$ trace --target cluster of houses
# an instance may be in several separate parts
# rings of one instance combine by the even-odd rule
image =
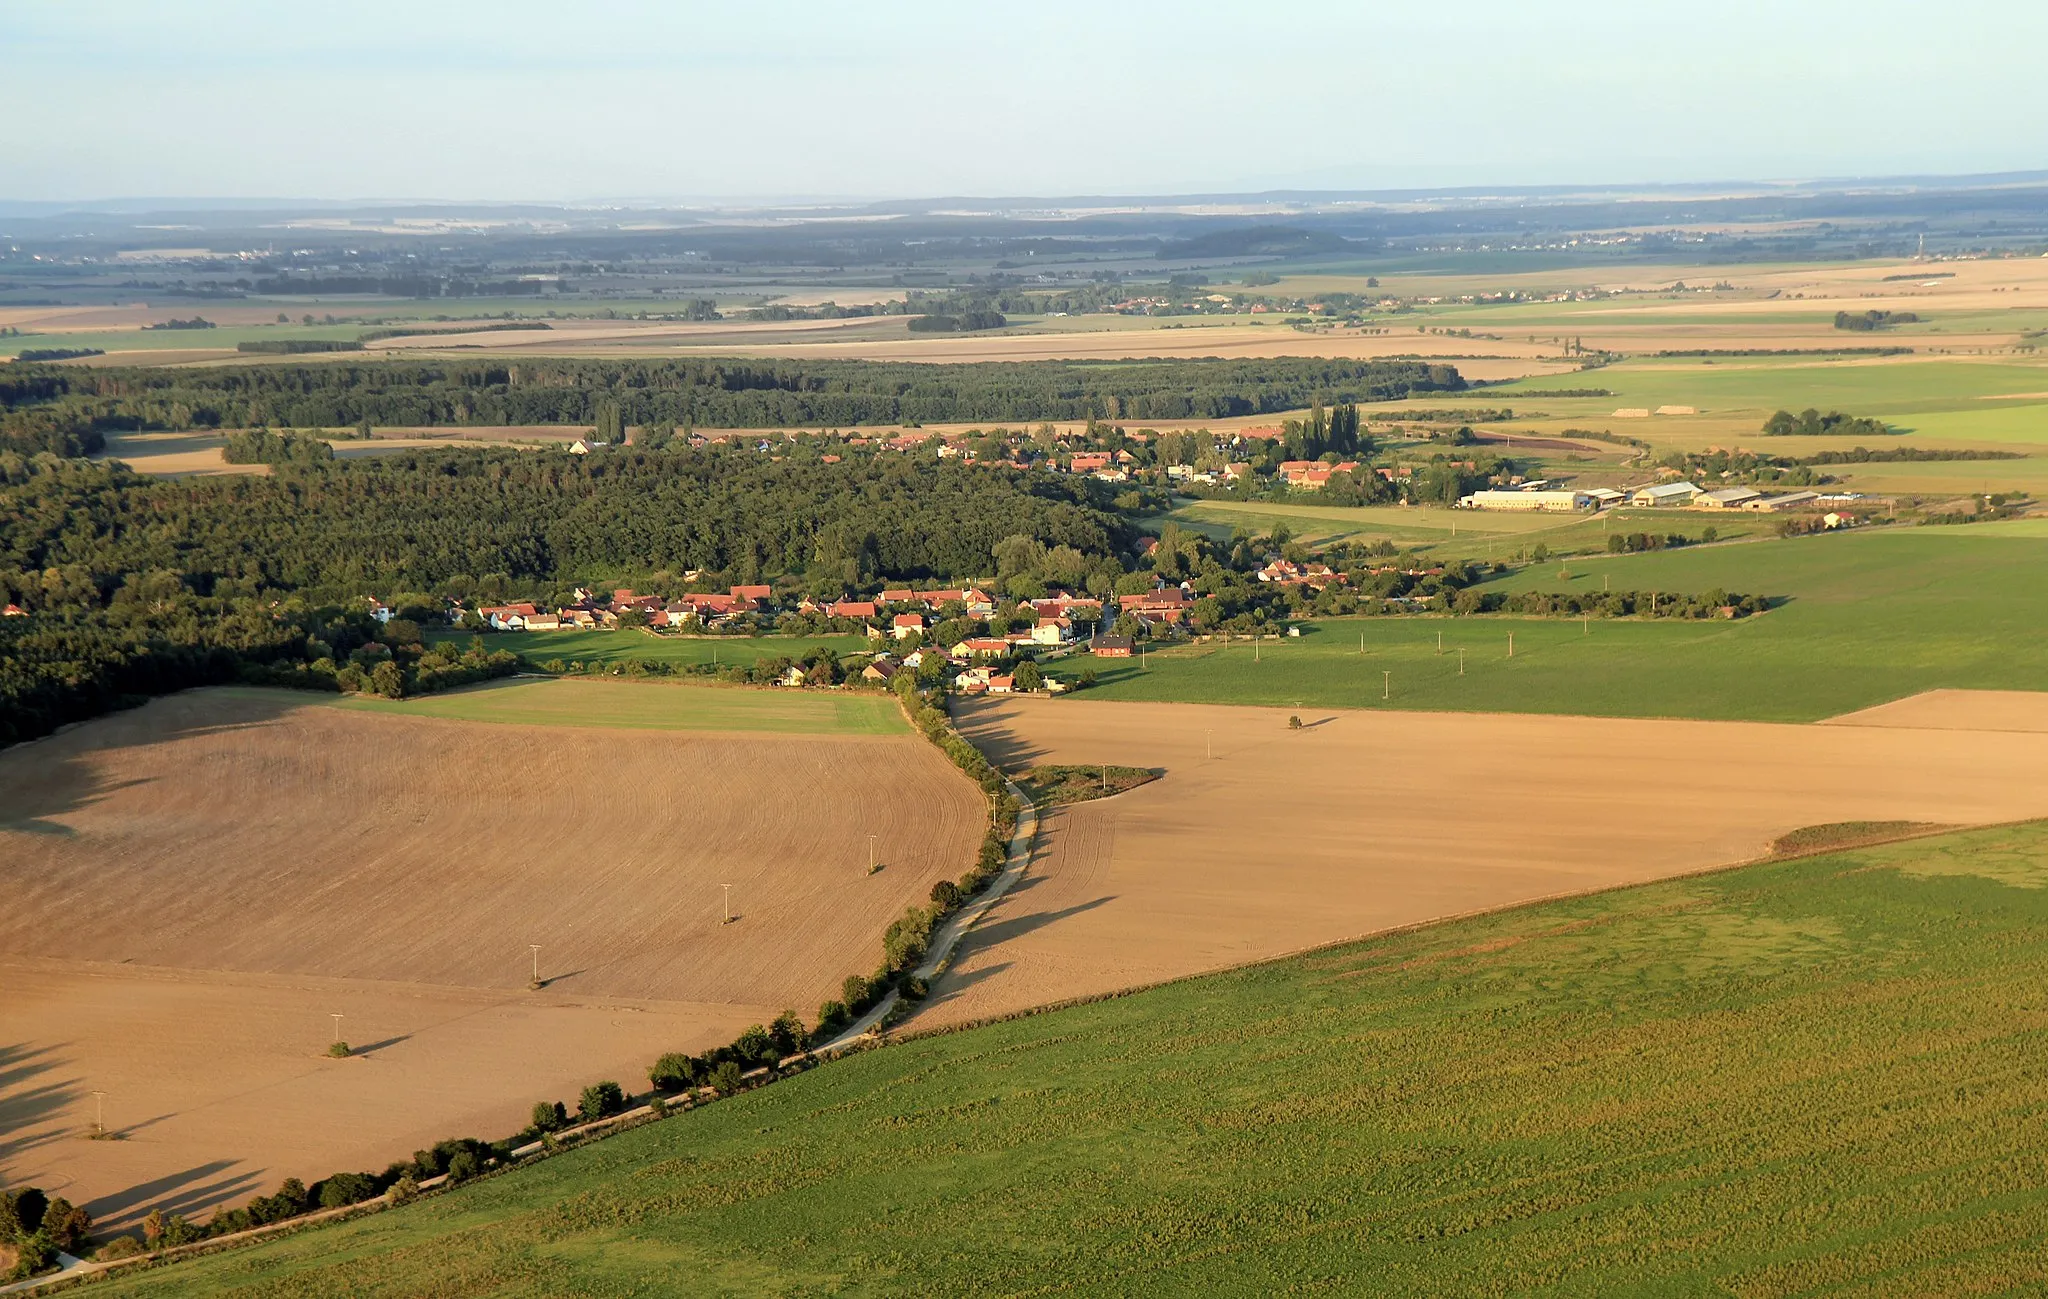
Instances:
[[[918,654],[940,653],[962,667],[984,659],[1010,656],[1019,650],[1056,650],[1077,645],[1077,626],[1100,627],[1108,621],[1102,599],[1060,591],[1010,604],[972,586],[943,589],[890,588],[873,598],[800,599],[783,611],[861,623],[870,639],[903,642],[916,638],[920,644],[902,661],[915,668]],[[606,599],[580,588],[572,605],[552,610],[528,601],[482,606],[474,611],[493,631],[520,632],[616,628],[633,613],[648,628],[711,629],[744,615],[773,611],[775,601],[767,585],[735,585],[724,594],[688,594],[668,599],[619,588]],[[1117,615],[1127,615],[1150,634],[1173,635],[1186,626],[1195,596],[1187,586],[1162,582],[1149,591],[1112,597]],[[1002,612],[1010,629],[1003,634],[967,637],[949,646],[927,646],[922,642],[955,605],[968,617],[985,621]],[[1131,651],[1128,639],[1096,634],[1088,643],[1092,652],[1123,657]],[[462,622],[468,612],[459,605],[450,610],[450,622]],[[1272,580],[1292,580],[1292,573],[1276,569]],[[1323,565],[1310,565],[1318,577],[1329,572]]]

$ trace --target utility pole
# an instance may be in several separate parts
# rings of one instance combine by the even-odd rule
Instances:
[[[1213,760],[1213,746],[1212,742],[1213,732],[1212,728],[1205,728],[1205,758]]]
[[[1104,764],[1102,769],[1101,788],[1106,794],[1108,787],[1108,779],[1107,775],[1108,769],[1108,765]]]
[[[538,972],[538,953],[542,945],[529,943],[532,960],[532,967],[531,982],[533,987],[538,988],[542,985]]]
[[[870,832],[867,836],[868,846],[868,874],[872,875],[876,869],[876,857],[875,853],[876,835]]]
[[[341,1040],[340,1024],[344,1017],[343,1013],[335,1013],[331,1012],[330,1017],[333,1022],[332,1044],[339,1044]]]
[[[730,911],[730,883],[722,883],[721,886],[724,891],[724,906],[722,924],[729,924],[732,919]]]
[[[1462,677],[1465,673],[1465,652],[1462,648],[1458,651],[1459,657],[1459,670],[1458,675]]]
[[[1441,630],[1439,629],[1436,634],[1436,654],[1441,655],[1443,651],[1442,638]]]
[[[1383,699],[1390,699],[1390,680],[1391,674],[1389,669],[1383,672]]]
[[[104,1137],[106,1133],[103,1102],[108,1093],[103,1090],[96,1089],[91,1093],[95,1100],[96,1107],[95,1130],[96,1136]]]
[[[1508,632],[1508,648],[1507,657],[1511,659],[1514,655],[1514,641],[1513,632]]]

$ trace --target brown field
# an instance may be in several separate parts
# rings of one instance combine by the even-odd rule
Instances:
[[[604,1076],[644,1087],[644,1067],[663,1049],[701,1049],[789,1006],[809,1015],[847,974],[872,968],[886,923],[971,858],[984,812],[979,793],[921,739],[738,735],[469,723],[326,707],[279,692],[189,692],[0,755],[0,1041],[0,1178],[56,1187],[116,1221],[191,1189],[379,1166],[440,1135],[506,1135],[532,1105]],[[118,1143],[77,1140],[94,1089],[105,1089]],[[375,1048],[362,1060],[325,1060],[331,1012],[344,1013],[344,1037]],[[540,943],[544,992],[528,993],[529,943]],[[721,884],[730,882],[736,924],[720,924]],[[887,870],[866,874],[869,833]]]
[[[1208,970],[1400,926],[1565,893],[1628,884],[1755,859],[1791,830],[1823,823],[1885,820],[1971,825],[2048,815],[2048,751],[2034,734],[1503,715],[1318,712],[1290,732],[1285,710],[1195,705],[1036,700],[971,703],[960,711],[961,729],[1003,766],[1104,762],[1166,769],[1164,778],[1122,796],[1051,812],[1029,874],[969,939],[917,1026],[938,1026]]]
[[[1825,725],[1943,730],[2048,733],[2048,693],[2038,692],[1938,689],[1826,720]]]
[[[165,476],[199,476],[229,474],[269,474],[271,467],[263,464],[235,465],[223,460],[223,438],[216,433],[119,433],[108,438],[104,458],[121,460],[137,472]]]

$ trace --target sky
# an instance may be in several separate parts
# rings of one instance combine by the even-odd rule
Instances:
[[[121,197],[259,197],[594,203],[1231,193],[1287,188],[1342,189],[1807,179],[2048,169],[2048,147],[2037,92],[2048,11],[2042,0],[1516,0],[1383,0],[902,2],[395,0],[0,0],[0,199],[74,201]]]

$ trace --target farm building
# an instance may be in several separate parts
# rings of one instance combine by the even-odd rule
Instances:
[[[1759,497],[1760,493],[1752,489],[1739,487],[1727,487],[1701,493],[1692,503],[1696,508],[1713,509],[1727,509],[1740,507]]]
[[[1635,491],[1630,499],[1633,505],[1657,507],[1690,504],[1700,493],[1700,488],[1689,482],[1676,482],[1648,486]]]
[[[1626,499],[1625,494],[1612,488],[1594,488],[1586,491],[1586,495],[1592,500],[1594,507],[1603,509],[1621,503]]]
[[[1757,511],[1775,512],[1816,506],[1820,500],[1820,494],[1813,491],[1802,491],[1769,497],[1762,497],[1745,503],[1743,508]]]
[[[1090,641],[1090,651],[1094,656],[1124,658],[1132,657],[1133,649],[1133,640],[1128,637],[1098,635]]]
[[[1497,510],[1564,512],[1592,508],[1594,503],[1589,493],[1575,490],[1482,490],[1463,496],[1458,503],[1461,508]]]

